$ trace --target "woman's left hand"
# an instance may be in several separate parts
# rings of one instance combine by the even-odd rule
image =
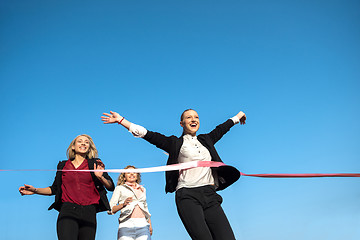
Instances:
[[[101,171],[95,171],[94,173],[95,175],[101,182],[105,187],[108,190],[112,191],[114,190],[114,186],[113,185],[112,180],[105,179],[107,178],[102,174],[105,172]],[[105,166],[103,162],[99,159],[97,159],[95,164],[94,162],[94,170],[105,170]]]
[[[97,158],[96,163],[94,163],[94,170],[104,170],[105,168],[105,166],[103,162],[99,159],[98,160]],[[103,172],[101,171],[98,171],[94,172],[95,176],[99,179],[101,179],[103,175]]]
[[[240,111],[237,115],[238,119],[239,118],[241,126],[242,124],[243,126],[246,122],[246,116],[244,112]]]

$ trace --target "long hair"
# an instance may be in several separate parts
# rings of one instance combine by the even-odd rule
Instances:
[[[125,183],[125,173],[121,173],[118,178],[118,180],[117,185],[121,185]],[[141,182],[141,174],[139,173],[135,173],[137,174],[137,178],[136,183],[140,184]],[[129,165],[124,168],[125,169],[132,168],[136,169],[137,168],[131,165]]]
[[[75,151],[71,148],[74,146],[77,139],[78,138],[82,136],[83,136],[89,139],[89,149],[86,155],[86,159],[90,159],[98,157],[98,152],[94,143],[92,139],[89,135],[84,134],[80,134],[82,135],[79,135],[73,140],[72,141],[67,149],[66,154],[68,158],[68,159],[72,160],[75,159],[75,155],[76,155]]]

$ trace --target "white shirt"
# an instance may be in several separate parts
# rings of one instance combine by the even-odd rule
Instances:
[[[198,168],[193,168],[184,170],[180,170],[179,175],[178,184],[175,190],[177,190],[183,187],[191,188],[203,186],[208,185],[215,185],[215,180],[213,176],[212,171],[210,167],[200,167]],[[207,148],[202,145],[198,140],[196,136],[184,135],[183,138],[183,143],[179,153],[178,162],[183,163],[193,161],[211,161],[211,157],[210,153]]]
[[[120,213],[119,222],[121,222],[128,217],[130,217],[137,204],[143,212],[147,220],[151,215],[149,212],[146,200],[146,190],[144,187],[144,191],[141,196],[137,197],[133,189],[127,185],[123,184],[124,185],[118,185],[116,186],[110,201],[109,203],[110,207],[110,209],[108,212],[109,215],[115,214],[111,211],[114,206],[115,206],[119,204],[123,204],[127,197],[133,197],[133,201],[127,205],[122,209]]]

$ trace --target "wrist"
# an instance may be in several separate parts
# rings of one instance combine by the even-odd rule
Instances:
[[[119,121],[118,120],[118,124],[122,124],[121,123],[124,119],[124,117],[121,117]]]
[[[240,121],[240,117],[239,119],[238,115],[236,115],[230,119],[235,123],[233,124],[238,124]]]

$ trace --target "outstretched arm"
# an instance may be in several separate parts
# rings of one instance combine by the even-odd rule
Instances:
[[[25,184],[24,185],[24,186],[19,187],[19,191],[21,195],[31,195],[35,194],[44,195],[51,195],[52,193],[50,187],[42,188],[36,188],[31,185]]]
[[[241,125],[245,124],[246,119],[246,115],[241,110],[238,114],[233,117],[229,119],[225,122],[219,125],[213,130],[209,133],[209,135],[212,140],[212,141],[214,144],[221,139],[223,135],[227,133],[230,129],[232,127],[236,124],[240,123]]]
[[[143,138],[147,141],[153,144],[159,148],[167,152],[171,151],[170,150],[171,145],[172,141],[171,139],[175,138],[174,136],[168,137],[156,132],[149,131],[143,127],[139,125],[130,122],[125,119],[119,114],[115,112],[111,111],[109,112],[111,113],[103,113],[104,116],[101,116],[102,120],[105,123],[103,124],[118,123],[120,124],[129,130],[133,135],[134,136],[138,138]]]
[[[123,117],[119,114],[116,112],[110,111],[110,113],[104,113],[102,114],[106,116],[101,116],[102,120],[104,123],[105,124],[117,123],[122,125],[123,126],[127,129],[129,130],[130,128],[131,122],[130,122]]]
[[[117,123],[122,125],[123,126],[131,132],[135,137],[142,138],[146,135],[147,131],[145,128],[139,125],[134,124],[127,120],[119,114],[116,112],[110,111],[110,114],[106,113],[102,113],[106,116],[101,116],[102,120],[105,124],[113,123]]]

